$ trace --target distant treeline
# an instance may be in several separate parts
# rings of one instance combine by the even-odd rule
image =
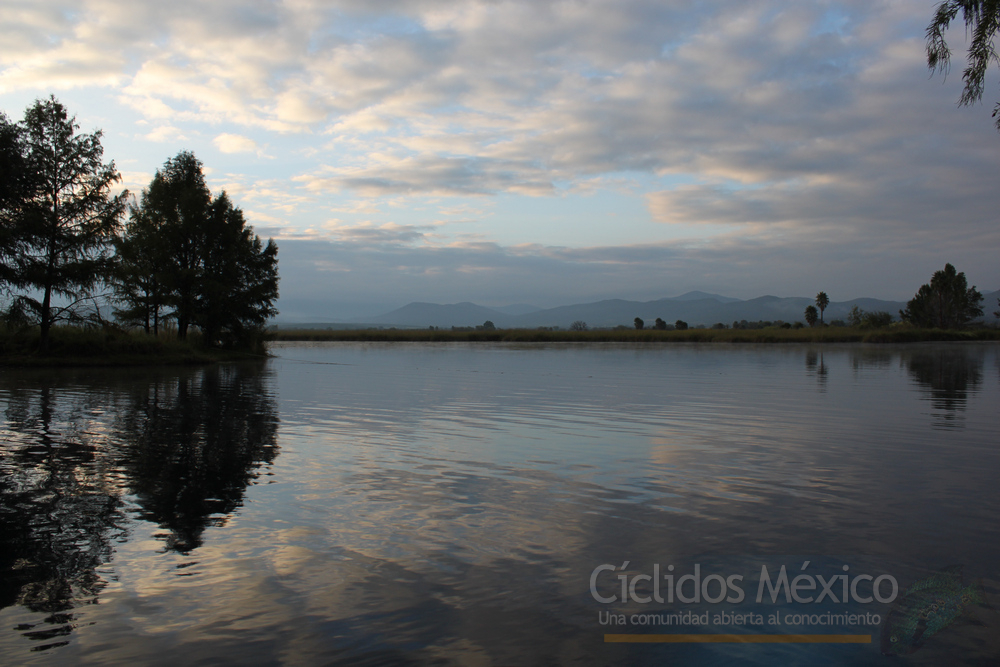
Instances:
[[[519,343],[572,342],[590,343],[613,342],[638,343],[670,343],[699,342],[722,343],[811,343],[860,342],[885,343],[902,342],[1000,340],[1000,329],[981,329],[966,331],[952,331],[932,329],[921,329],[909,326],[881,329],[867,329],[831,326],[814,328],[712,329],[663,330],[626,328],[579,331],[546,329],[496,329],[488,330],[480,328],[430,329],[378,329],[328,330],[306,329],[271,331],[270,338],[276,341],[460,342],[496,342]]]

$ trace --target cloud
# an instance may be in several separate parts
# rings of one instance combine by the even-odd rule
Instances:
[[[282,298],[288,302],[338,300],[338,294],[357,302],[384,303],[390,297],[398,307],[412,301],[503,303],[527,302],[546,307],[617,297],[648,301],[697,289],[743,298],[772,294],[780,296],[809,296],[823,289],[839,300],[864,296],[905,300],[943,264],[943,253],[985,291],[996,278],[994,249],[1000,241],[1000,229],[973,237],[962,234],[931,248],[917,235],[859,233],[855,228],[829,226],[818,230],[771,225],[720,235],[708,240],[694,239],[629,245],[576,247],[535,244],[503,245],[487,239],[451,241],[431,235],[429,230],[399,226],[337,229],[334,240],[281,241],[279,255],[282,277]],[[335,265],[339,274],[333,294],[328,283],[318,272]]]
[[[960,77],[928,82],[922,35],[931,10],[911,3],[848,0],[792,4],[780,1],[582,0],[571,2],[444,0],[242,2],[108,3],[37,0],[0,6],[0,93],[99,86],[151,125],[148,140],[208,142],[232,160],[213,181],[246,199],[264,222],[288,235],[325,235],[386,271],[384,280],[348,257],[337,258],[363,291],[407,273],[392,266],[419,267],[420,285],[449,292],[474,286],[450,267],[485,266],[508,281],[598,290],[642,289],[640,275],[672,284],[694,270],[726,291],[723,277],[745,284],[729,267],[764,261],[773,282],[807,274],[800,258],[810,256],[831,277],[848,269],[875,277],[865,264],[879,253],[900,263],[908,282],[922,259],[948,251],[982,267],[982,249],[995,241],[995,179],[1000,163],[988,112],[981,108],[955,110]],[[611,190],[646,205],[628,214],[638,219],[649,241],[618,247],[593,241],[608,221],[583,214],[564,247],[538,244],[533,227],[499,245],[500,232],[534,214],[525,197],[594,198]],[[277,157],[274,171],[233,176],[240,157],[264,146]],[[468,236],[446,235],[432,224],[466,220]],[[962,35],[951,46],[960,54]]]
[[[183,141],[187,140],[187,138],[180,129],[171,125],[161,125],[144,135],[144,138],[150,141],[161,143],[165,143]]]
[[[540,169],[509,161],[461,157],[454,158],[424,154],[414,157],[400,157],[385,155],[371,156],[369,165],[362,167],[328,167],[319,172],[300,177],[307,188],[314,191],[348,189],[368,198],[397,195],[472,196],[510,192],[534,196],[553,194],[556,188]]]
[[[221,152],[229,154],[238,153],[259,153],[259,147],[255,141],[247,137],[240,135],[228,133],[224,133],[215,137],[213,143]]]

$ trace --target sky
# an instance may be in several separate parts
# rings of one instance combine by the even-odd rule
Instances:
[[[138,195],[166,160],[187,149],[203,162],[211,189],[228,193],[260,235],[278,242],[282,320],[323,321],[378,314],[413,301],[549,307],[609,298],[652,300],[699,290],[737,297],[814,295],[824,289],[835,302],[863,296],[905,301],[949,261],[984,292],[999,289],[1000,137],[989,114],[1000,97],[1000,70],[989,70],[984,104],[958,108],[966,36],[960,22],[947,35],[955,55],[951,73],[931,74],[926,65],[924,33],[937,1],[619,0],[338,0],[236,1],[3,0],[0,4],[0,110],[17,120],[34,100],[54,95],[75,115],[83,133],[102,129],[105,158],[114,160],[129,191]]]

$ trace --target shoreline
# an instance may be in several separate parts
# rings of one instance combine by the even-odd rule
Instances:
[[[241,350],[207,348],[200,346],[200,337],[182,341],[168,336],[154,337],[142,333],[66,327],[52,329],[49,353],[39,354],[37,332],[15,333],[0,332],[0,368],[59,368],[187,366],[208,365],[222,362],[266,359],[267,355]]]
[[[677,331],[643,329],[574,331],[556,331],[531,329],[481,330],[377,329],[355,330],[291,330],[272,332],[267,336],[267,342],[283,342],[480,343],[618,343],[660,345],[675,343],[740,344],[794,344],[853,343],[886,344],[941,342],[1000,342],[1000,329],[979,329],[959,331],[894,327],[867,330],[847,327],[825,327],[809,329],[788,329],[774,328],[743,330],[693,329]],[[132,335],[104,337],[89,332],[70,341],[63,339],[46,355],[41,355],[33,348],[29,339],[0,336],[0,368],[62,368],[195,366],[219,363],[266,360],[272,355],[244,351],[201,348],[195,344],[163,339],[146,339]]]
[[[316,330],[291,330],[271,332],[267,340],[278,342],[586,342],[614,342],[659,344],[699,342],[704,343],[758,343],[781,344],[808,343],[900,343],[978,341],[1000,341],[1000,329],[979,329],[960,331],[929,329],[917,329],[906,327],[875,329],[862,329],[847,327],[825,327],[808,329],[692,329],[681,331],[652,330],[648,329],[638,330],[556,331],[531,329],[483,330],[463,331],[416,329]]]

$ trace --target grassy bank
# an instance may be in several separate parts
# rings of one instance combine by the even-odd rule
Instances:
[[[955,341],[1000,340],[1000,330],[990,329],[959,331],[928,330],[897,326],[880,329],[863,329],[851,327],[825,327],[794,329],[771,328],[739,330],[729,329],[697,329],[664,331],[651,329],[598,330],[584,331],[556,331],[532,329],[518,329],[461,331],[414,329],[317,330],[311,329],[272,331],[271,340],[284,341],[484,342],[620,342],[643,343],[694,342],[719,343],[828,343],[851,342],[892,343],[934,341]]]
[[[257,358],[261,356],[231,351],[207,349],[200,346],[200,339],[196,334],[184,342],[168,335],[153,337],[140,332],[68,327],[55,327],[50,331],[49,350],[44,354],[39,353],[39,335],[37,330],[15,333],[0,331],[0,366],[38,366],[43,367],[181,365],[207,364],[221,361]]]

